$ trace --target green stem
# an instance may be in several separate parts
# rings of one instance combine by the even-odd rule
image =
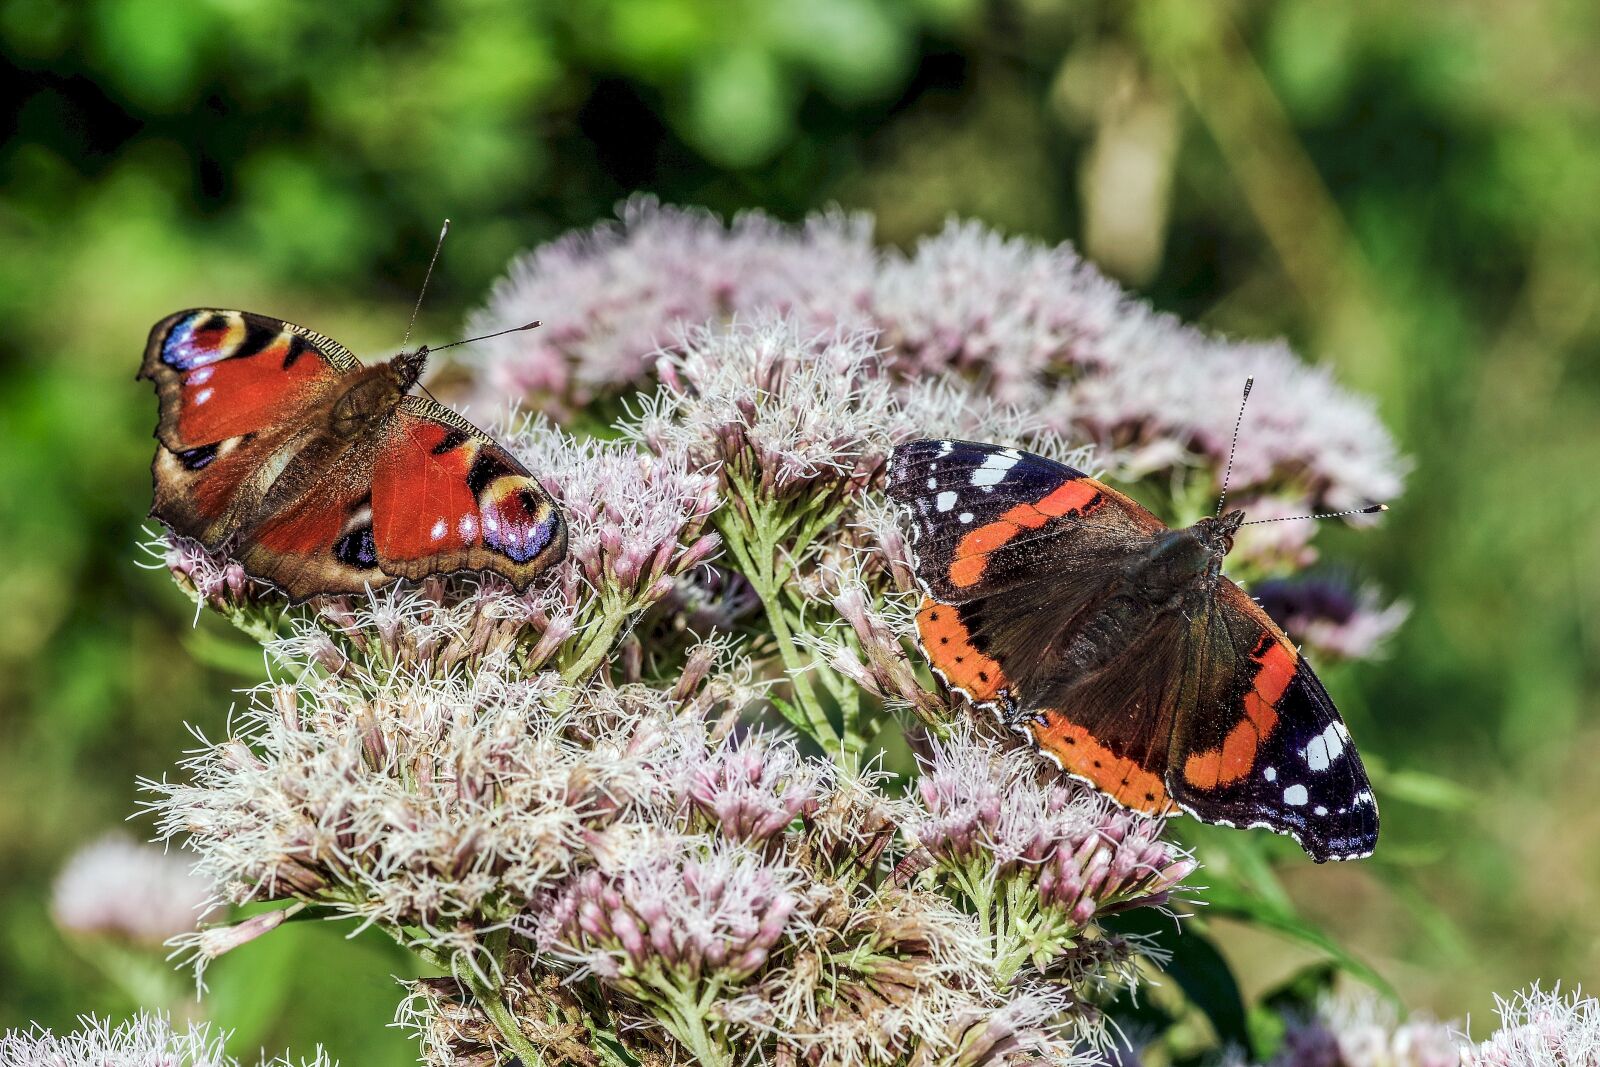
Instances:
[[[731,1054],[717,1043],[704,1023],[704,1010],[687,992],[674,989],[668,993],[666,1009],[671,1018],[670,1025],[678,1039],[690,1050],[696,1063],[714,1067],[725,1067],[732,1062]]]
[[[502,988],[499,983],[484,980],[471,965],[457,968],[450,956],[406,936],[405,931],[384,927],[393,939],[435,969],[454,975],[464,983],[506,1044],[524,1067],[539,1067],[543,1062],[542,1052],[528,1039],[504,1001]],[[495,974],[501,974],[509,941],[509,930],[492,931],[486,938],[486,947],[493,958]]]
[[[502,1038],[524,1067],[538,1067],[543,1063],[542,1052],[530,1042],[504,1001],[503,988],[498,977],[492,981],[486,981],[473,966],[468,965],[459,969],[473,995]],[[502,976],[509,943],[509,930],[501,929],[490,932],[485,939],[485,947],[491,957],[493,974]]]
[[[536,1067],[543,1063],[542,1054],[527,1038],[517,1021],[505,1004],[500,986],[484,982],[472,968],[465,968],[464,978],[473,995],[502,1038],[524,1067]]]
[[[561,671],[562,680],[570,684],[575,684],[583,681],[603,662],[626,621],[628,612],[625,606],[615,603],[608,598],[602,605],[602,622],[595,632],[590,635],[578,659],[570,666]]]
[[[817,697],[807,673],[815,664],[802,654],[789,623],[783,602],[783,588],[776,578],[777,547],[773,534],[773,523],[765,518],[742,521],[731,508],[718,512],[718,527],[730,552],[760,598],[772,633],[788,675],[793,695],[801,717],[794,725],[810,734],[823,747],[831,751],[840,747],[841,740]]]

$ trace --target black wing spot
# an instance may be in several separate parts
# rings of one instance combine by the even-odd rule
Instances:
[[[1093,761],[1093,766],[1096,768],[1102,768],[1102,763],[1098,760]]]
[[[199,332],[206,332],[224,330],[228,327],[229,323],[228,317],[221,313],[214,313],[198,326]]]
[[[177,452],[176,456],[185,469],[192,471],[198,471],[210,464],[217,457],[219,445],[213,444]]]
[[[940,644],[948,644],[950,639],[946,636],[942,636],[940,639]]]
[[[441,440],[431,450],[432,455],[442,455],[455,449],[468,439],[468,435],[460,429],[451,428]]]
[[[278,338],[281,332],[246,318],[245,323],[246,329],[244,338],[233,354],[233,358],[247,358],[259,354]]]
[[[939,621],[940,617],[939,613],[936,611],[930,611],[929,617],[931,621],[935,622]]]
[[[339,538],[333,546],[333,554],[338,561],[356,569],[370,569],[378,564],[372,527],[368,524]]]
[[[500,477],[518,474],[505,459],[494,450],[484,449],[479,451],[467,476],[467,485],[474,495],[480,494],[485,488]]]
[[[311,350],[311,345],[302,337],[297,334],[292,336],[282,364],[284,370],[291,369],[304,353]]]
[[[989,682],[989,677],[986,671],[981,671],[978,673],[978,677],[981,682]]]
[[[1148,801],[1153,802],[1155,799],[1154,793],[1148,792],[1145,795],[1145,800]]]

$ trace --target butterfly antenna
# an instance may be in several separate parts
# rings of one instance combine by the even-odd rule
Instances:
[[[424,296],[450,227],[450,221],[447,217],[443,223],[435,248],[431,258],[401,346],[402,351],[408,343],[416,322]]]
[[[1222,485],[1215,514],[1220,517],[1226,500],[1238,440],[1246,404],[1253,386],[1253,376],[1249,376],[1245,383],[1233,433]]]
[[[1288,516],[1249,521],[1239,524],[1242,526],[1303,519],[1314,520],[1328,519],[1348,516],[1381,513],[1389,510],[1388,505],[1379,503],[1370,505],[1360,508],[1330,513],[1320,513],[1295,516]]]
[[[534,329],[541,325],[540,321],[536,320],[525,324],[488,334],[460,340],[434,348],[425,349],[431,353],[512,333]]]

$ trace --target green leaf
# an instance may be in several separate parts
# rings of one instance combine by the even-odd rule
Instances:
[[[1172,917],[1156,909],[1144,908],[1108,920],[1106,926],[1125,934],[1136,934],[1148,938],[1172,956],[1164,969],[1192,1004],[1206,1016],[1222,1045],[1242,1048],[1249,1047],[1249,1032],[1244,1002],[1237,982],[1227,962],[1210,938],[1192,926],[1182,930]]]
[[[217,670],[258,680],[264,676],[266,669],[261,646],[232,639],[233,630],[222,636],[204,626],[190,631],[183,636],[182,643],[187,653],[197,662]]]
[[[1222,884],[1213,887],[1205,893],[1207,915],[1229,917],[1260,926],[1321,951],[1346,972],[1371,986],[1390,999],[1398,1001],[1398,996],[1392,985],[1370,966],[1343,948],[1323,931],[1291,911],[1269,901],[1244,893],[1232,885]]]

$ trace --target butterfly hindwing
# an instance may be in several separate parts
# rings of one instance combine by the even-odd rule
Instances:
[[[1372,854],[1378,836],[1378,812],[1370,783],[1344,723],[1317,677],[1286,635],[1242,589],[1222,578],[1198,652],[1188,658],[1192,670],[1203,676],[1206,694],[1179,722],[1173,736],[1168,780],[1175,801],[1202,820],[1244,827],[1261,827],[1292,836],[1316,860],[1357,858]]]
[[[373,545],[371,497],[359,486],[347,486],[335,481],[319,481],[250,532],[236,550],[240,561],[248,573],[285,591],[296,602],[318,594],[359,592],[393,580],[379,566]]]
[[[372,483],[373,536],[378,559],[385,572],[406,578],[464,569],[492,569],[520,589],[565,552],[566,528],[552,500],[528,470],[505,449],[457,414],[422,397],[405,397],[374,460]]]

